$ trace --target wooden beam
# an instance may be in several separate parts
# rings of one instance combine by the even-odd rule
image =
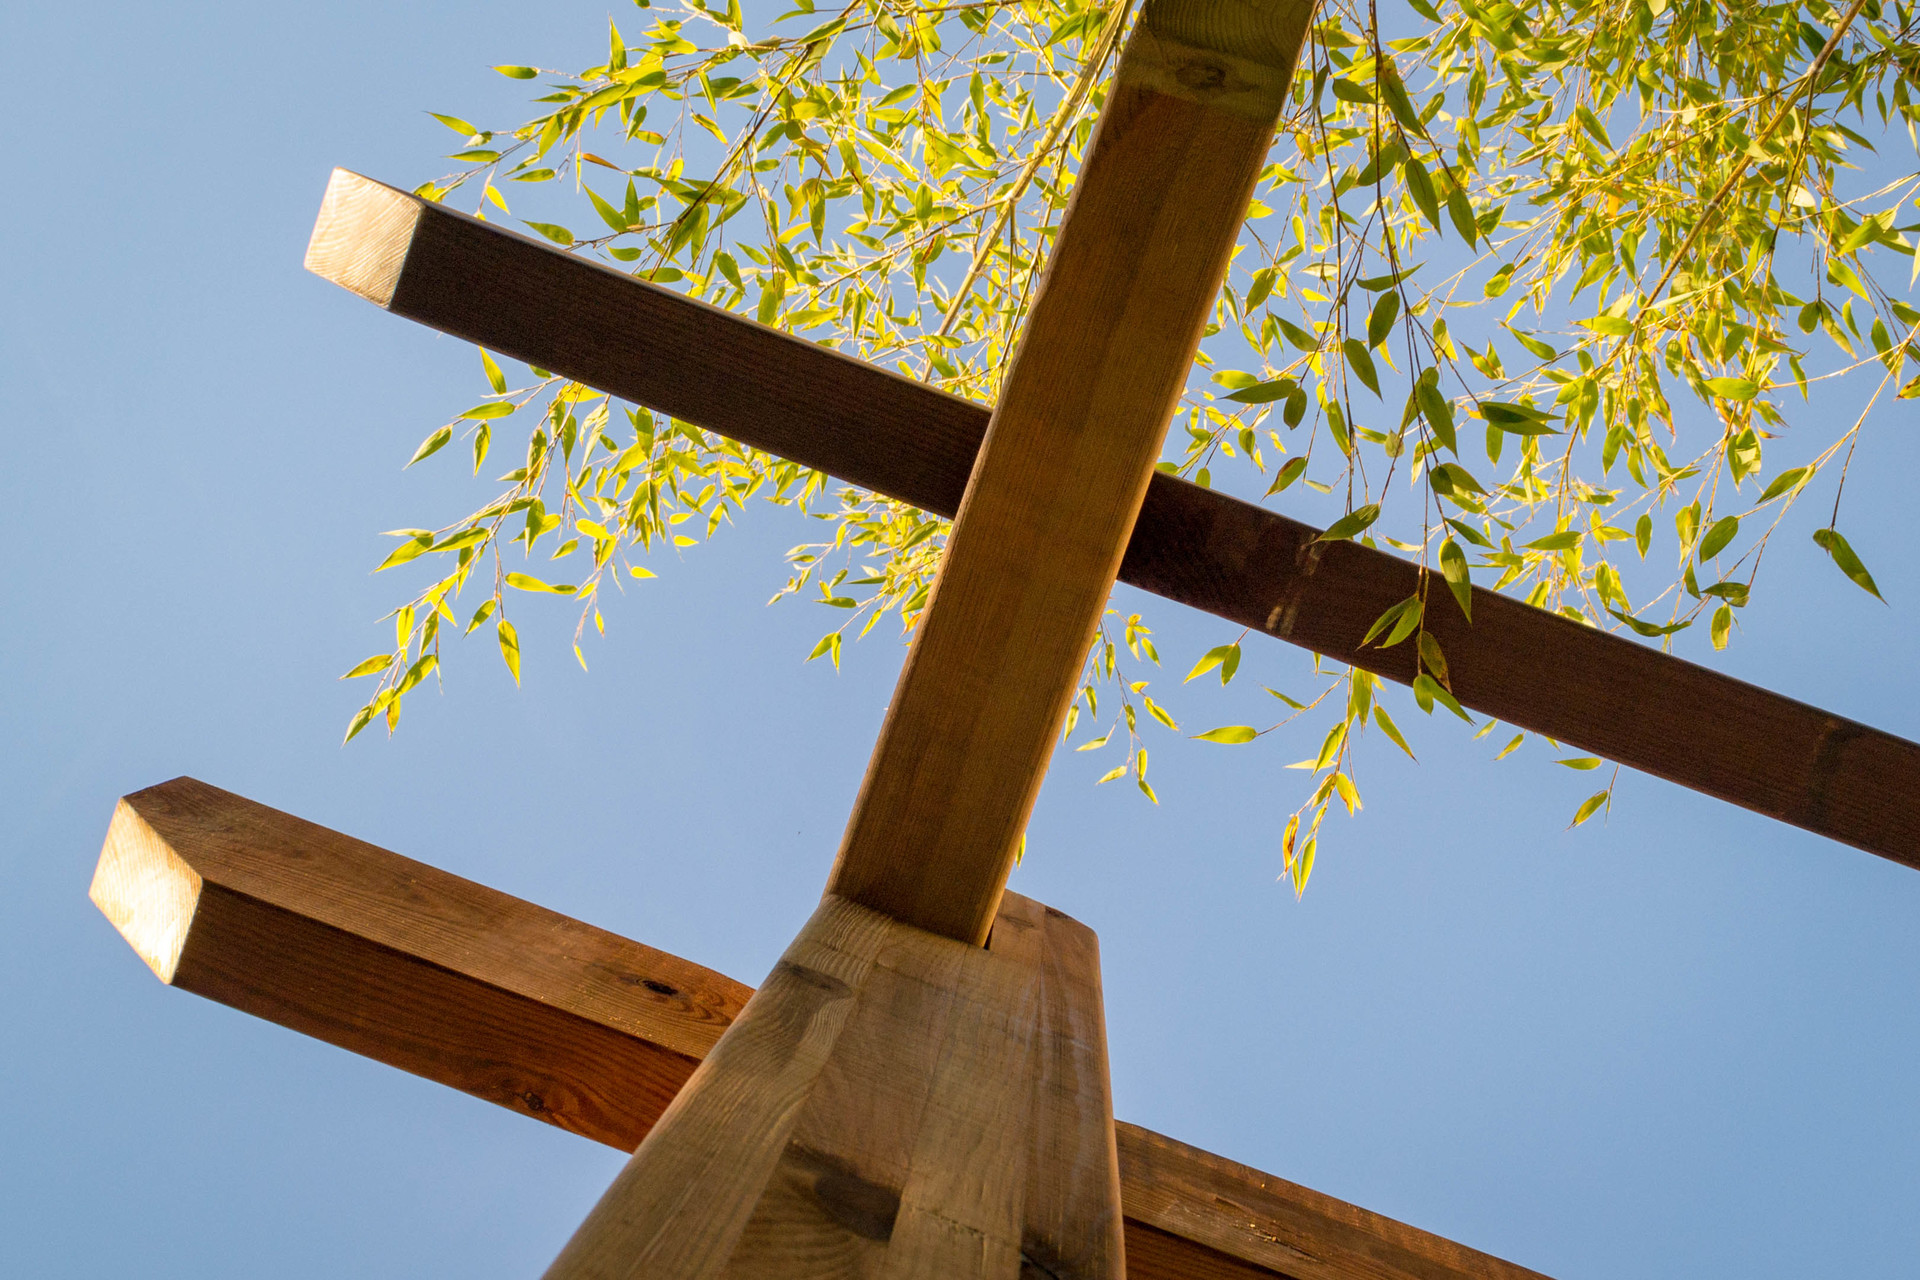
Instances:
[[[163,981],[622,1150],[634,1150],[752,991],[710,970],[191,779],[182,778],[125,797],[116,810],[94,880],[92,898]],[[1122,1122],[1117,1131],[1129,1280],[1242,1280],[1279,1275],[1299,1280],[1539,1280],[1539,1274]]]
[[[90,890],[94,902],[163,981],[435,1080],[595,1140],[631,1147],[739,1013],[752,990],[712,971],[187,778],[128,795],[117,806]]]
[[[984,942],[1218,291],[1274,132],[1312,5],[1305,0],[1148,0],[1120,62],[953,526],[929,604],[919,622],[828,883],[829,891],[930,931],[977,945]]]
[[[793,1280],[882,1276],[906,1280],[1013,1280],[1035,1274],[1066,1280],[1123,1280],[1120,1191],[1104,1051],[1097,954],[1090,930],[1037,903],[1008,893],[986,949],[930,933],[829,894],[733,1025],[690,1079],[550,1269],[549,1280]]]
[[[341,170],[334,171],[307,264],[395,313],[940,515],[955,514],[987,425],[988,409],[588,260]],[[1470,708],[1687,787],[1911,866],[1920,865],[1920,747],[1912,742],[1476,587],[1472,627],[1442,600],[1428,619],[1448,657],[1454,694]],[[1153,476],[1119,575],[1122,581],[1403,683],[1412,680],[1412,650],[1363,648],[1360,641],[1379,613],[1419,589],[1419,569],[1399,557],[1350,542],[1318,543],[1319,528],[1169,476]]]

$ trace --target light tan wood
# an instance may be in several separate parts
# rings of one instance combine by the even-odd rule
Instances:
[[[113,821],[95,878],[94,897],[141,957],[171,956],[173,985],[626,1151],[635,1148],[752,991],[721,974],[188,778],[126,797]],[[1387,1276],[1395,1280],[1526,1280],[1538,1274],[1138,1127],[1117,1125],[1128,1280],[1197,1280],[1268,1275],[1310,1265],[1274,1249],[1278,1243],[1342,1276]],[[1056,940],[1041,997],[1048,1002],[1057,969],[1098,979],[1097,957]],[[1027,1219],[1045,1223],[1044,1195],[1029,1190]],[[1048,1010],[1042,1020],[1050,1029],[1081,1025]],[[1003,902],[1002,923],[1025,901],[1010,893]],[[1012,944],[996,924],[995,949]]]
[[[305,257],[305,268],[385,308],[392,302],[424,204],[420,199],[346,170],[335,169],[331,176]]]
[[[547,1274],[550,1280],[824,1280],[844,1277],[865,1280],[1016,1280],[1035,1264],[1059,1280],[1121,1280],[1124,1269],[1117,1159],[1113,1144],[1086,1135],[1113,1131],[1103,1045],[1086,1030],[1101,1024],[1095,943],[1084,926],[1016,895],[1011,895],[985,950],[929,933],[829,895],[734,1024],[686,1085]]]
[[[831,875],[827,890],[964,943],[984,942],[1039,786],[1247,208],[1266,151],[1309,5],[1237,0],[1150,0],[1122,59],[1031,313],[960,506],[931,600],[914,640]]]

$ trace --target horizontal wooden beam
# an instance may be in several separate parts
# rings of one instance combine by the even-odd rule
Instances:
[[[623,1150],[635,1148],[750,996],[751,988],[696,965],[186,777],[124,797],[115,813],[92,885],[91,897],[163,981]],[[1539,1274],[1134,1126],[1117,1124],[1128,1280],[1542,1280]]]
[[[397,314],[940,515],[955,514],[988,423],[989,409],[346,171],[336,169],[308,252],[308,266]],[[1468,707],[1573,746],[1908,865],[1920,867],[1920,745],[1490,592],[1475,589],[1472,626],[1441,596],[1427,621],[1448,656],[1453,692]],[[1376,617],[1419,589],[1419,568],[1395,556],[1350,542],[1318,543],[1319,529],[1163,474],[1154,475],[1120,571],[1120,580],[1403,683],[1413,678],[1411,645],[1382,650],[1360,644]]]

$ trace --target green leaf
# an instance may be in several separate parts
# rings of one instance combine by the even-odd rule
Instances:
[[[1831,527],[1815,531],[1813,535],[1814,541],[1825,550],[1844,574],[1856,584],[1885,602],[1872,577],[1844,537]]]
[[[424,440],[406,465],[409,467],[438,451],[448,443],[452,437],[452,430],[450,426],[442,426]]]
[[[1544,425],[1555,417],[1530,406],[1486,400],[1478,403],[1479,415],[1492,425],[1510,433],[1524,435],[1560,434],[1557,429]]]
[[[1509,325],[1506,330],[1530,353],[1540,359],[1550,361],[1556,359],[1559,353],[1554,347],[1532,336]]]
[[[1285,490],[1303,473],[1309,463],[1306,457],[1297,457],[1290,460],[1279,469],[1270,487],[1267,491],[1268,496]]]
[[[443,541],[434,545],[431,549],[437,552],[456,552],[486,542],[491,535],[491,530],[485,527],[470,527],[454,534]]]
[[[1293,378],[1281,378],[1244,387],[1226,396],[1228,400],[1249,404],[1259,404],[1268,403],[1291,395],[1298,384]]]
[[[1580,545],[1583,535],[1579,530],[1562,530],[1523,544],[1531,549],[1553,552],[1571,549]]]
[[[1442,574],[1463,613],[1471,621],[1471,584],[1467,559],[1463,549],[1450,538],[1442,546],[1439,557]]]
[[[1186,683],[1217,668],[1221,671],[1220,679],[1223,686],[1229,682],[1237,669],[1240,658],[1240,647],[1238,643],[1213,647],[1200,658],[1183,682]]]
[[[520,683],[520,648],[516,631],[508,620],[503,617],[497,621],[497,635],[500,649],[504,660],[516,684]]]
[[[370,723],[376,714],[373,706],[370,704],[359,709],[351,721],[347,732],[343,740],[343,744],[350,741]]]
[[[1438,701],[1464,721],[1470,724],[1474,723],[1472,717],[1462,708],[1453,695],[1429,675],[1423,674],[1416,677],[1413,687],[1416,698],[1426,710],[1430,711],[1433,702]]]
[[[1391,334],[1392,328],[1400,310],[1400,300],[1397,292],[1389,291],[1382,294],[1372,310],[1368,323],[1367,346],[1378,348]]]
[[[1723,650],[1728,646],[1733,618],[1731,605],[1723,603],[1716,610],[1711,621],[1711,640],[1715,650]]]
[[[1440,445],[1457,455],[1456,431],[1451,404],[1440,392],[1437,385],[1437,375],[1431,379],[1425,373],[1416,385],[1415,393],[1420,411],[1432,428]]]
[[[1601,122],[1592,110],[1582,103],[1575,108],[1575,115],[1582,127],[1604,148],[1609,151],[1614,150],[1613,145]]]
[[[1622,316],[1614,316],[1602,314],[1578,322],[1583,326],[1588,328],[1598,334],[1608,336],[1626,336],[1632,334],[1634,326],[1632,321]]]
[[[1759,389],[1757,384],[1746,378],[1726,376],[1707,379],[1704,385],[1715,395],[1725,399],[1740,402],[1751,401],[1757,394]]]
[[[1469,246],[1475,245],[1478,237],[1478,230],[1471,203],[1464,190],[1456,185],[1448,193],[1447,204],[1450,217],[1459,233]]]
[[[1342,349],[1347,359],[1349,366],[1367,388],[1377,395],[1381,394],[1377,372],[1367,347],[1360,340],[1350,338],[1343,342]]]
[[[505,585],[524,591],[559,594],[574,594],[577,589],[574,585],[550,584],[524,573],[513,572],[505,574]]]
[[[1634,537],[1636,545],[1640,558],[1644,560],[1650,546],[1653,525],[1651,514],[1643,513],[1636,523]]]
[[[1374,721],[1392,742],[1411,758],[1417,759],[1397,725],[1381,706],[1376,704],[1373,710]]]
[[[1691,625],[1690,619],[1669,624],[1659,625],[1644,622],[1639,619],[1614,608],[1608,605],[1608,613],[1628,626],[1639,635],[1651,638],[1671,634],[1684,629]]]
[[[358,678],[377,673],[386,669],[393,661],[393,654],[380,654],[369,658],[354,667],[339,678],[343,680]]]
[[[1805,484],[1814,473],[1815,468],[1811,466],[1803,466],[1786,471],[1777,476],[1766,488],[1759,499],[1759,503],[1765,503],[1792,490],[1796,490]]]
[[[507,65],[498,65],[491,68],[504,76],[516,79],[531,79],[536,77],[538,73],[535,68],[525,66]]]
[[[1576,811],[1568,827],[1575,827],[1583,824],[1606,805],[1610,798],[1611,792],[1610,788],[1587,798]]]
[[[1556,760],[1555,763],[1579,771],[1587,771],[1599,767],[1603,762],[1599,757],[1583,757],[1581,758],[1565,758]]]
[[[445,115],[435,112],[429,112],[435,119],[464,138],[479,135],[482,131],[470,123],[460,118]]]
[[[562,246],[571,246],[575,241],[573,234],[565,227],[553,224],[531,221],[527,221],[526,225],[532,228],[548,239]]]
[[[431,535],[423,533],[412,537],[398,546],[376,568],[376,573],[408,562],[418,557],[430,548],[432,540]]]
[[[838,631],[823,636],[810,652],[806,660],[810,662],[823,655],[829,655],[835,668],[839,668],[842,638]]]
[[[1441,229],[1438,198],[1431,176],[1418,158],[1409,158],[1402,167],[1409,193],[1430,224],[1437,230]]]
[[[1380,515],[1381,509],[1378,504],[1366,504],[1338,520],[1315,541],[1331,541],[1349,539],[1362,532],[1373,524]]]
[[[630,224],[623,211],[616,209],[589,187],[582,185],[596,211],[609,228],[616,232],[625,232]]]
[[[497,401],[477,405],[459,415],[460,419],[477,420],[488,420],[508,416],[515,412],[516,406],[509,402]]]
[[[1258,735],[1258,731],[1247,725],[1231,725],[1216,728],[1195,736],[1195,740],[1232,745],[1245,744],[1253,741]]]
[[[1442,463],[1432,469],[1430,481],[1435,489],[1446,494],[1469,493],[1485,494],[1485,490],[1464,467],[1456,463]]]
[[[1717,556],[1738,534],[1740,522],[1738,517],[1729,516],[1716,521],[1709,528],[1701,540],[1698,550],[1698,561],[1703,564]]]
[[[1390,58],[1384,58],[1378,66],[1377,78],[1384,99],[1395,118],[1408,133],[1418,136],[1425,133],[1419,114],[1408,95],[1396,65]]]
[[[485,349],[480,349],[479,353],[483,364],[483,368],[492,389],[497,394],[503,394],[507,389],[506,382],[503,372]]]

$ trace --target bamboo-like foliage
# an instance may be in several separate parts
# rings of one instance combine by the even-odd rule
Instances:
[[[1847,462],[1874,405],[1920,392],[1905,376],[1920,316],[1902,297],[1919,269],[1913,226],[1896,225],[1920,178],[1874,149],[1915,145],[1920,49],[1907,5],[1743,0],[1406,0],[1409,9],[1332,0],[1320,5],[1286,116],[1161,467],[1273,500],[1298,483],[1345,501],[1327,537],[1377,539],[1423,561],[1464,609],[1470,576],[1542,607],[1665,642],[1697,623],[1724,649],[1775,532],[1790,526],[1867,592],[1878,588],[1837,527]],[[817,12],[811,0],[767,23],[691,0],[612,29],[605,60],[574,74],[496,67],[541,89],[532,119],[497,131],[439,115],[463,140],[457,171],[418,190],[501,218],[522,198],[578,210],[571,223],[526,222],[553,242],[977,399],[991,399],[1010,354],[1131,16],[1124,0],[865,1]],[[786,589],[845,613],[812,653],[839,662],[843,637],[918,616],[944,541],[944,521],[542,373],[517,387],[484,351],[485,398],[422,442],[416,463],[462,437],[478,475],[502,430],[524,423],[495,497],[440,529],[406,529],[382,569],[430,556],[439,573],[395,613],[395,647],[347,673],[380,678],[349,730],[398,721],[403,698],[438,668],[444,632],[491,625],[517,681],[521,654],[507,606],[529,592],[571,596],[581,611],[574,651],[620,573],[648,578],[647,551],[698,544],[755,499],[799,507],[817,521],[815,539],[793,549]],[[1141,675],[1159,662],[1146,622],[1116,615],[1095,644],[1067,732],[1128,753],[1101,781],[1131,777],[1148,798],[1146,721],[1179,730]],[[1284,861],[1303,890],[1328,806],[1358,809],[1354,738],[1368,724],[1407,749],[1371,674],[1343,670],[1285,714],[1329,717],[1305,801],[1284,830]],[[1417,706],[1459,712],[1424,611],[1455,604],[1425,589],[1381,618],[1373,642],[1418,649]],[[1857,383],[1858,417],[1788,419],[1818,383]],[[1205,653],[1187,677],[1235,677],[1237,640]],[[1246,744],[1278,727],[1241,723],[1194,735],[1211,743]],[[1610,802],[1611,784],[1577,808],[1580,823]],[[1788,517],[1810,492],[1817,512]]]

